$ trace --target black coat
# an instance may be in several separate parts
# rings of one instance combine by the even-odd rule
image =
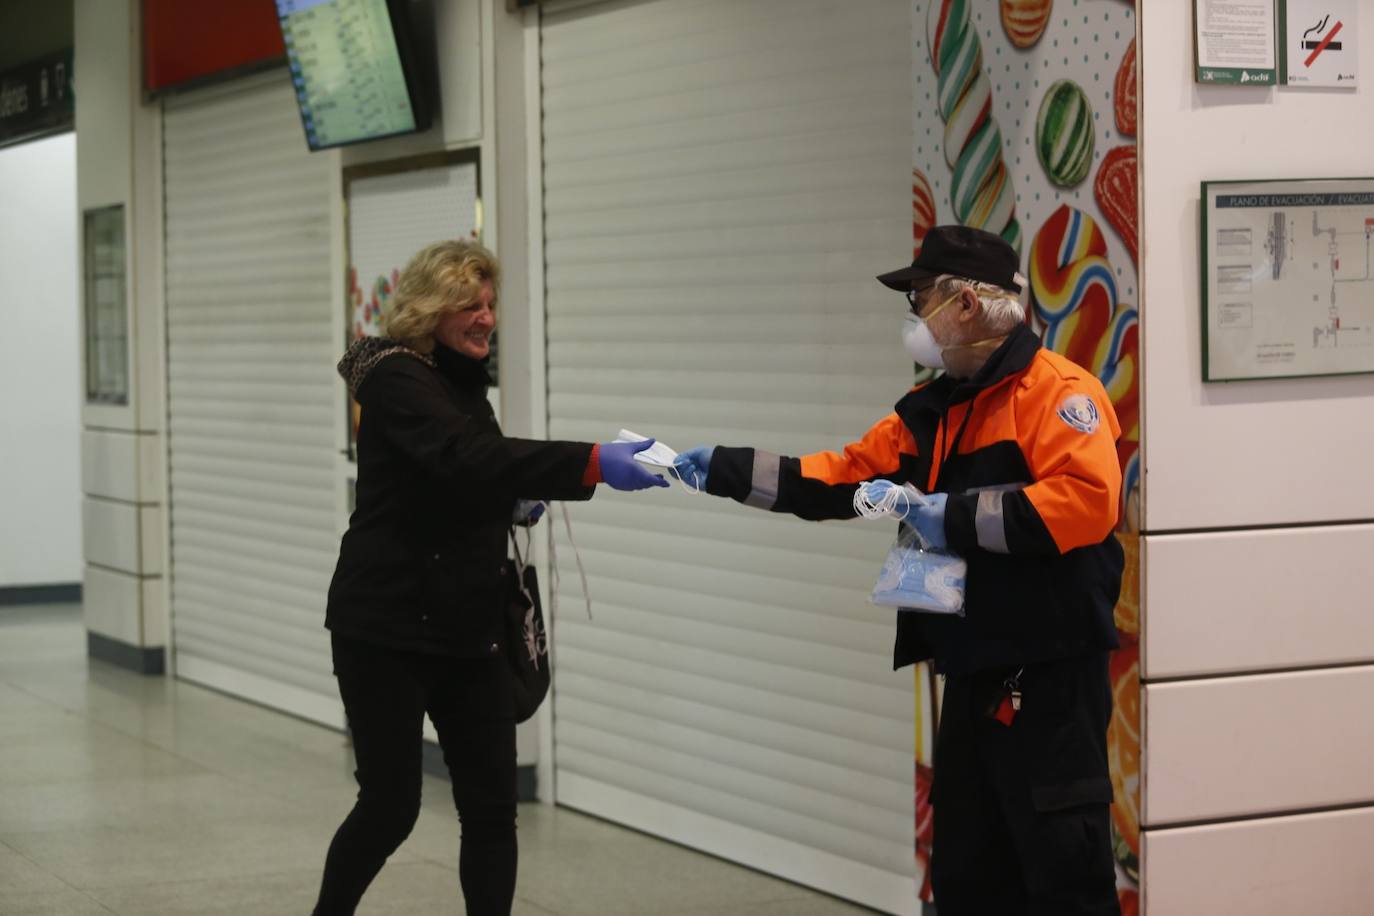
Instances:
[[[360,406],[356,502],[329,591],[325,626],[338,634],[395,648],[465,657],[498,654],[503,641],[502,609],[513,588],[505,571],[508,532],[517,498],[587,499],[595,490],[581,483],[591,457],[591,444],[517,439],[503,436],[488,400],[485,365],[438,345],[428,357],[386,339],[368,338],[353,345],[338,366]]]

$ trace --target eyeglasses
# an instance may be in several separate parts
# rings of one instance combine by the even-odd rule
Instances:
[[[939,279],[928,282],[907,292],[906,294],[912,314],[919,314],[919,302],[923,296],[937,285]]]

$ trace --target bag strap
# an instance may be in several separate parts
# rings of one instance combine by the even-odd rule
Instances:
[[[514,525],[509,528],[510,541],[513,549],[516,574],[517,587],[532,607],[535,602],[527,587],[525,574],[528,567],[526,558],[531,556],[532,534],[526,527],[526,541],[525,550],[522,554]]]
[[[575,561],[580,577],[588,621],[593,619],[586,573],[577,546],[573,537],[569,511],[566,501],[558,504],[562,514],[570,545],[573,549]],[[556,541],[550,529],[549,540],[551,567],[551,604],[550,613],[551,617],[557,615],[560,577],[556,554]]]

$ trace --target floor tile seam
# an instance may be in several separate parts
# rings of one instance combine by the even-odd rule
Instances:
[[[46,706],[80,718],[90,718],[81,711],[71,708],[40,693],[34,691],[23,684],[5,679],[0,681],[0,683]]]
[[[551,916],[571,916],[563,910],[553,907],[547,902],[541,901],[522,893],[517,889],[515,896],[516,900],[523,903]],[[456,876],[457,872],[457,862],[446,860],[442,861],[426,855],[421,857],[421,861],[451,872]]]
[[[22,693],[40,702],[102,729],[122,736],[135,742],[168,754],[183,762],[188,763],[208,771],[210,769],[197,761],[186,757],[175,750],[158,743],[130,729],[91,714],[88,708],[73,708],[17,684],[6,682]]]
[[[737,900],[706,905],[707,909],[703,911],[700,906],[689,908],[679,908],[656,910],[657,916],[702,916],[713,912],[754,907],[793,904],[827,896],[816,892],[809,892],[804,888],[800,888],[800,893],[787,893],[781,896],[751,897],[745,900]],[[552,910],[561,916],[564,911],[555,909],[550,902],[518,892],[516,896],[535,906]]]
[[[95,897],[85,890],[78,888],[73,888],[76,892],[80,894],[102,910],[115,916],[138,916],[140,914],[124,913],[116,909]]]
[[[270,798],[277,804],[287,803],[296,813],[304,814],[316,811],[316,807],[301,800],[298,794],[288,789],[277,790],[271,786],[265,787],[260,783],[193,758],[176,755],[204,771],[193,775],[202,775],[211,776],[225,780],[235,789],[243,790],[261,798]]]
[[[140,733],[134,729],[92,714],[88,708],[74,708],[29,689],[20,684],[9,681],[0,681],[39,702],[96,725],[106,730],[111,731],[158,750],[211,772],[218,772],[198,761],[185,755],[177,749]],[[169,706],[174,709],[177,704],[175,696],[177,685],[173,685],[173,696],[169,698]],[[213,696],[221,697],[224,695],[211,691],[204,691]],[[231,774],[220,773],[226,776]]]
[[[261,793],[262,789],[259,784],[204,760],[162,742],[122,728],[117,725],[77,712],[72,714],[80,716],[103,727],[170,756],[182,763],[192,766],[200,772],[194,775],[212,775],[226,779],[238,787]],[[287,801],[304,809],[309,807],[297,802],[292,792],[270,792],[275,799]]]
[[[91,714],[86,709],[74,709],[17,684],[11,684],[20,692],[44,704],[123,736],[144,745],[155,749],[203,771],[221,776],[243,786],[251,788],[255,785],[244,780],[235,775],[220,768],[192,757],[172,746]],[[275,797],[291,801],[292,796],[288,793],[278,795],[274,793]],[[224,696],[214,691],[204,691],[213,696]],[[175,696],[171,703],[175,707]]]
[[[550,916],[570,916],[563,911],[551,908],[549,905],[536,901],[517,892],[515,895],[515,900]]]
[[[309,877],[312,886],[317,883],[323,868],[323,862],[318,869],[300,868],[224,876],[213,876],[164,881],[144,881],[127,884],[109,884],[103,883],[84,886],[73,886],[73,889],[92,897],[96,902],[107,908],[111,905],[92,895],[127,892],[138,890],[167,889],[206,883],[217,883],[235,880],[239,878],[255,880],[253,881],[299,875]]]
[[[46,827],[5,827],[0,837],[26,838],[77,831],[87,832],[102,831],[114,833],[129,832],[129,824],[115,821],[102,821],[95,824],[90,818]],[[217,820],[215,826],[226,825],[230,827],[251,827],[255,829],[274,829],[279,824],[267,824],[260,818],[244,816]],[[146,831],[161,832],[166,829],[166,824],[146,823],[141,826]],[[37,784],[41,785],[61,785],[59,784]]]
[[[7,836],[16,839],[76,832],[89,836],[101,831],[109,833],[129,833],[131,829],[127,823],[108,821],[94,824],[87,820],[83,822],[71,822],[48,828],[30,829],[7,827],[0,831],[0,844],[23,856],[19,847],[3,842]],[[298,826],[313,833],[317,825],[298,821],[286,823],[272,823],[259,818],[246,816],[241,818],[217,819],[213,824],[203,825],[201,829],[229,832],[242,830],[273,831],[280,829],[284,832]],[[144,823],[133,829],[142,834],[160,836],[168,830],[166,824]],[[421,859],[420,854],[399,849],[389,861],[408,861]],[[332,837],[338,825],[331,819],[319,821],[318,826],[328,828],[326,838]],[[397,860],[396,856],[409,857]]]
[[[184,752],[160,740],[126,731],[113,724],[96,719],[96,721],[125,735],[191,764],[205,771],[222,777],[242,786],[259,790],[258,785],[220,767],[188,755]],[[294,796],[289,792],[273,793],[273,796],[280,799],[294,801]],[[212,691],[205,691],[215,696],[223,696]],[[172,706],[176,705],[174,698]]]
[[[101,901],[93,897],[82,888],[68,881],[64,876],[42,864],[11,844],[5,842],[4,835],[0,833],[0,845],[42,873],[55,880],[69,891],[86,898],[107,912],[120,916],[117,912],[109,907]]]
[[[43,903],[59,895],[66,899],[66,891],[50,889],[44,890],[25,891],[0,895],[11,904],[29,904],[35,902]],[[141,916],[141,914],[125,914],[111,908],[106,904],[75,888],[70,888],[70,893],[86,900],[101,912],[115,916]]]

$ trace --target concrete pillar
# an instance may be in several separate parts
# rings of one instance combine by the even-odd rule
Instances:
[[[93,398],[85,385],[82,418],[84,613],[91,656],[149,674],[163,674],[169,632],[165,579],[166,547],[165,482],[165,335],[162,333],[162,252],[160,145],[160,106],[142,102],[138,3],[135,0],[75,0],[78,264],[85,265],[84,225],[87,215],[107,207],[123,207],[125,296],[127,301],[127,386],[123,398]],[[83,284],[83,360],[88,357],[84,305],[89,294]]]

